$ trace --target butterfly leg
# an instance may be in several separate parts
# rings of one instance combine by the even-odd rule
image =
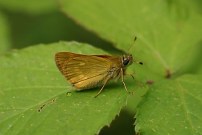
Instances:
[[[135,79],[133,74],[126,74],[124,75],[129,75],[134,79]]]
[[[129,75],[130,76],[134,79],[135,79],[134,74],[135,73],[127,73],[122,70],[124,69],[121,69],[121,72],[123,72],[123,75],[127,75],[128,76]]]
[[[111,78],[107,78],[104,83],[103,85],[99,91],[94,97],[95,98],[101,93],[107,83],[110,79]]]
[[[121,76],[122,82],[127,93],[130,93],[128,90],[124,81],[124,73],[122,67],[121,70]]]

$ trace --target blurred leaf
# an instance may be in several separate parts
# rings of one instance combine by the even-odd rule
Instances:
[[[144,72],[137,73],[137,77],[139,77],[143,80],[156,80],[163,77],[168,77],[174,74],[179,75],[188,72],[191,67],[195,64],[193,60],[193,54],[195,54],[198,48],[198,44],[202,38],[202,18],[200,14],[194,10],[195,6],[193,6],[192,1],[185,1],[179,0],[175,1],[169,0],[157,0],[153,1],[147,0],[127,0],[129,1],[121,0],[117,1],[113,0],[109,1],[92,0],[88,0],[88,2],[81,0],[60,0],[63,11],[72,18],[88,29],[97,33],[101,37],[116,44],[117,47],[128,51],[135,35],[139,38],[138,39],[134,51],[130,50],[135,55],[145,63]],[[201,58],[201,53],[197,56]]]
[[[63,40],[71,39],[72,35],[74,35],[73,32],[71,36],[69,36],[72,30],[70,29],[72,25],[61,13],[57,12],[53,12],[46,14],[36,15],[32,15],[7,12],[8,17],[11,25],[12,34],[12,38],[13,48],[21,48],[32,45],[42,43],[46,44],[48,43],[57,42]]]
[[[42,0],[44,1],[38,0],[25,0],[21,1],[13,0],[0,0],[0,8],[1,8],[12,11],[19,12],[25,12],[31,14],[40,14],[52,11],[52,10],[56,10],[58,5],[57,6],[57,1],[55,0]]]
[[[10,43],[9,30],[6,19],[5,19],[4,15],[0,12],[0,54],[4,53],[6,51],[10,48]]]
[[[140,134],[157,135],[173,134],[178,135],[199,135],[202,131],[201,125],[202,121],[202,112],[201,108],[202,100],[202,76],[196,75],[185,75],[173,81],[164,81],[159,83],[155,85],[149,90],[147,95],[145,96],[145,100],[139,105],[139,109],[136,117],[137,119],[136,124],[136,130],[140,132]]]
[[[7,16],[11,29],[12,41],[12,48],[17,49],[36,44],[41,43],[45,43],[45,44],[49,43],[56,42],[63,40],[68,41],[75,41],[86,42],[93,45],[98,46],[105,49],[111,51],[109,52],[115,51],[109,46],[103,46],[101,45],[106,45],[110,44],[102,40],[92,33],[88,31],[76,24],[70,19],[65,17],[65,15],[60,12],[56,11],[50,13],[37,15],[29,15],[25,13],[24,14],[14,12],[10,12],[6,11],[8,12],[4,12]]]
[[[122,82],[109,84],[97,98],[93,98],[97,93],[100,88],[96,88],[93,90],[89,90],[81,92],[74,92],[66,94],[67,91],[72,89],[70,85],[68,84],[55,65],[54,58],[55,53],[61,51],[67,51],[88,54],[106,54],[106,53],[98,49],[92,47],[86,44],[81,44],[74,42],[67,43],[63,42],[49,45],[40,45],[21,50],[22,51],[14,51],[0,58],[0,83],[0,134],[13,134],[11,135],[20,134],[36,134],[34,135],[43,134],[63,134],[74,135],[93,134],[98,133],[101,128],[106,125],[109,125],[116,115],[120,113],[121,108],[127,104],[127,98],[129,95],[125,91]],[[130,91],[133,87],[134,81],[126,78],[126,83]],[[37,111],[44,103],[48,104],[39,112]]]

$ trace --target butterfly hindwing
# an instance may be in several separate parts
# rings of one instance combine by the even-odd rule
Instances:
[[[55,57],[57,66],[61,72],[66,78],[69,82],[73,84],[77,89],[84,89],[93,87],[94,85],[101,84],[105,78],[106,78],[111,67],[111,61],[103,56],[102,54],[102,57],[99,57],[99,55],[88,55],[76,54],[68,52],[58,52]]]

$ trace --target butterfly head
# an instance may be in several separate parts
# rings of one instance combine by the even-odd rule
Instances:
[[[122,63],[124,67],[132,64],[133,62],[133,58],[131,54],[127,54],[129,55],[124,55],[122,58]]]
[[[133,56],[130,54],[126,54],[128,55],[123,55],[122,59],[122,63],[124,67],[125,67],[132,64],[134,62],[138,63],[139,64],[143,65],[143,63],[142,62],[138,62],[133,60]]]

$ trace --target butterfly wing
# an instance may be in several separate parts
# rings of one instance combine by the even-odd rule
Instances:
[[[79,90],[86,89],[94,87],[103,83],[103,82],[106,78],[110,69],[112,62],[106,58],[111,56],[104,57],[102,54],[103,57],[99,57],[99,55],[88,55],[76,54],[68,52],[60,52],[55,55],[55,57],[56,65],[69,82]]]

